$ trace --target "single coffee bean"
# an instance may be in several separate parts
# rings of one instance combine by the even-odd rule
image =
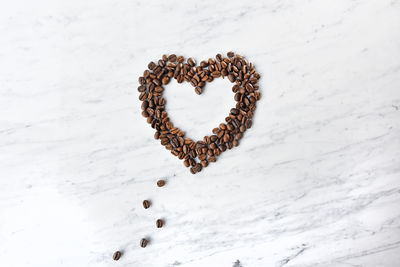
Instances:
[[[195,91],[199,96],[201,94],[203,90],[202,89],[202,88],[198,86],[196,88],[195,86]]]
[[[120,251],[116,251],[113,255],[113,259],[116,261],[118,261],[120,258],[122,254]]]
[[[183,63],[185,59],[184,58],[183,56],[178,56],[177,59],[178,63]]]
[[[210,162],[216,162],[216,157],[212,156],[210,156],[208,160]]]
[[[190,66],[192,67],[196,65],[196,61],[192,58],[189,58],[187,61]]]
[[[233,74],[229,74],[228,77],[228,79],[232,82],[236,81],[235,80],[235,76]]]
[[[165,180],[159,180],[158,179],[157,184],[158,187],[162,187],[166,184]],[[175,138],[174,140],[176,140]]]
[[[150,70],[154,70],[157,65],[152,61],[148,64],[148,67]]]
[[[175,54],[171,54],[168,58],[169,61],[174,62],[177,60],[177,56]]]
[[[161,219],[159,219],[156,221],[156,225],[158,229],[159,228],[163,227],[164,223],[165,222]]]
[[[148,242],[148,240],[144,238],[142,238],[140,242],[140,246],[143,248],[145,248],[147,246]]]
[[[146,210],[147,209],[151,206],[151,202],[147,200],[144,200],[143,202],[143,206]]]

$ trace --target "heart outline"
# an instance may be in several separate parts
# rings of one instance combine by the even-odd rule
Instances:
[[[256,103],[261,97],[258,84],[260,77],[253,64],[248,62],[243,56],[228,52],[228,57],[224,57],[220,54],[216,54],[216,59],[211,58],[201,61],[199,65],[190,57],[186,62],[183,56],[178,57],[174,54],[162,56],[158,63],[150,62],[147,69],[139,79],[139,98],[142,102],[142,114],[156,131],[154,138],[160,140],[162,145],[166,147],[175,156],[184,161],[185,167],[189,167],[192,174],[199,172],[211,162],[215,162],[218,156],[227,150],[237,146],[245,131],[252,126],[252,121],[256,107]],[[195,89],[196,93],[201,94],[206,83],[220,77],[227,78],[234,84],[232,90],[235,94],[234,98],[237,103],[225,119],[226,123],[222,123],[212,130],[213,134],[204,136],[203,141],[195,141],[185,137],[185,133],[172,123],[165,108],[166,101],[162,94],[167,84],[174,78],[178,83],[189,82]]]

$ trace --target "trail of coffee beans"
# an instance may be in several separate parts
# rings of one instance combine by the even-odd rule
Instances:
[[[218,156],[223,152],[239,145],[239,140],[243,137],[243,133],[252,126],[252,120],[256,107],[256,103],[261,97],[258,82],[260,75],[256,70],[253,64],[248,62],[243,56],[228,51],[227,58],[218,53],[214,59],[202,60],[198,66],[193,58],[189,58],[185,61],[184,56],[164,55],[157,63],[150,62],[147,69],[139,79],[140,86],[137,88],[140,93],[139,98],[142,102],[142,114],[155,131],[154,138],[160,140],[161,144],[175,156],[184,161],[184,166],[189,167],[192,174],[199,172],[212,162],[216,162]],[[206,82],[210,82],[219,77],[226,78],[234,84],[232,89],[236,103],[235,107],[231,109],[224,122],[212,130],[212,135],[206,136],[200,141],[195,141],[189,138],[185,138],[185,133],[173,124],[169,117],[165,108],[167,102],[163,96],[164,86],[168,84],[173,77],[179,83],[188,82],[194,87],[197,94],[202,94]]]
[[[156,131],[153,138],[160,140],[161,144],[175,156],[184,161],[184,166],[189,167],[192,174],[199,172],[211,162],[216,162],[218,156],[223,152],[239,145],[239,140],[243,137],[243,133],[252,126],[252,120],[256,107],[256,103],[261,97],[258,84],[260,76],[256,71],[252,63],[248,62],[243,56],[228,51],[227,58],[218,53],[214,59],[202,60],[198,66],[193,58],[189,58],[185,61],[184,56],[165,55],[156,63],[150,62],[147,69],[139,79],[140,86],[137,88],[140,93],[139,98],[142,102],[142,114]],[[210,82],[219,77],[226,78],[234,84],[232,89],[236,103],[235,107],[231,109],[229,115],[225,118],[225,122],[212,130],[213,135],[204,137],[202,141],[195,141],[185,137],[185,133],[173,125],[165,109],[166,101],[162,96],[164,90],[163,86],[168,84],[173,77],[178,83],[189,82],[194,88],[198,95],[202,94],[206,82]],[[141,238],[140,247],[144,248],[151,242],[146,238]],[[156,219],[156,228],[162,228],[165,223],[163,219]],[[152,204],[149,200],[145,200],[141,203],[145,209],[150,208]],[[122,255],[122,251],[116,251],[113,255],[113,259],[117,261]],[[157,186],[162,188],[166,185],[166,180],[157,180]]]

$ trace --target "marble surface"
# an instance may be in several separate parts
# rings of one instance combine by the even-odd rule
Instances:
[[[272,267],[291,266],[400,266],[400,1],[208,1],[25,1],[3,2],[0,15],[0,267],[107,266],[161,267],[165,266]],[[256,112],[253,128],[247,131],[239,147],[223,154],[218,162],[194,176],[153,138],[153,131],[141,116],[136,82],[149,61],[158,59],[163,53],[175,53],[201,60],[230,50],[242,54],[255,64],[262,77],[260,84],[263,95]],[[234,101],[229,81],[220,79],[208,85],[203,95],[197,96],[191,86],[173,83],[167,86],[168,110],[174,122],[194,138],[200,138],[223,120]],[[119,262],[113,262],[110,256],[118,249],[125,251]],[[152,243],[145,249],[138,247],[141,237],[149,237]],[[155,229],[156,218],[166,218],[165,229]],[[148,197],[154,205],[145,211],[140,203]],[[169,181],[165,188],[157,188],[155,184],[160,177]]]

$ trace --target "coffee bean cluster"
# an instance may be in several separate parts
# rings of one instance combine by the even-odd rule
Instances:
[[[229,51],[226,58],[218,53],[215,58],[201,61],[199,65],[191,57],[186,60],[183,56],[165,55],[156,63],[150,62],[147,69],[139,79],[140,86],[137,88],[140,93],[139,98],[142,102],[142,114],[155,131],[154,138],[160,140],[161,144],[175,156],[184,161],[184,167],[190,167],[191,173],[195,174],[211,163],[216,161],[218,156],[223,152],[237,146],[245,131],[252,126],[252,120],[257,102],[261,96],[258,83],[260,76],[256,71],[255,67],[242,56]],[[206,83],[220,77],[227,77],[230,82],[234,83],[232,89],[236,103],[223,123],[212,130],[212,135],[203,137],[203,140],[197,141],[185,137],[185,133],[173,124],[166,111],[166,100],[163,96],[164,87],[174,78],[179,83],[188,82],[194,87],[197,94],[202,94]]]

